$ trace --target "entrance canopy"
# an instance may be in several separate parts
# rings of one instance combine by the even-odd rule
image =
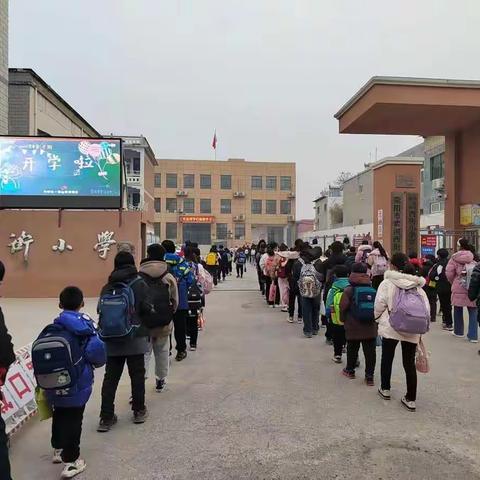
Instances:
[[[335,116],[339,121],[339,133],[368,134],[386,134],[431,136],[444,135],[465,129],[480,120],[480,81],[452,80],[392,77],[374,77],[343,106]]]

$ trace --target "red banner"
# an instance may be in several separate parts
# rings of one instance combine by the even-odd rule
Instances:
[[[180,216],[180,222],[183,223],[197,223],[210,224],[215,222],[215,218],[214,216],[206,215],[188,215],[184,216]]]

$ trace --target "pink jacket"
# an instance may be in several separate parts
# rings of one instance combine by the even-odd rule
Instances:
[[[476,307],[476,301],[470,301],[468,297],[468,291],[461,285],[460,280],[462,276],[462,272],[467,264],[474,262],[474,258],[473,253],[467,250],[461,250],[452,255],[452,256],[446,267],[446,274],[447,278],[452,285],[452,305],[462,307]]]
[[[360,245],[358,248],[355,259],[356,264],[357,263],[362,262],[362,259],[365,251],[367,251],[369,254],[372,250],[372,246],[368,245]]]

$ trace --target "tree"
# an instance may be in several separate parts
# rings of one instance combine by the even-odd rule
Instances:
[[[341,205],[339,204],[334,204],[330,209],[329,211],[331,223],[333,225],[338,225],[343,223],[343,209]]]
[[[350,172],[344,171],[341,171],[334,183],[335,185],[340,187],[343,186],[343,183],[350,179],[354,175]]]

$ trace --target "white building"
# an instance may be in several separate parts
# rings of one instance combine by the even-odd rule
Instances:
[[[342,187],[335,187],[329,186],[328,190],[325,195],[320,196],[314,200],[314,207],[315,215],[314,230],[329,230],[343,225],[343,213],[342,209],[343,203],[343,194]]]

